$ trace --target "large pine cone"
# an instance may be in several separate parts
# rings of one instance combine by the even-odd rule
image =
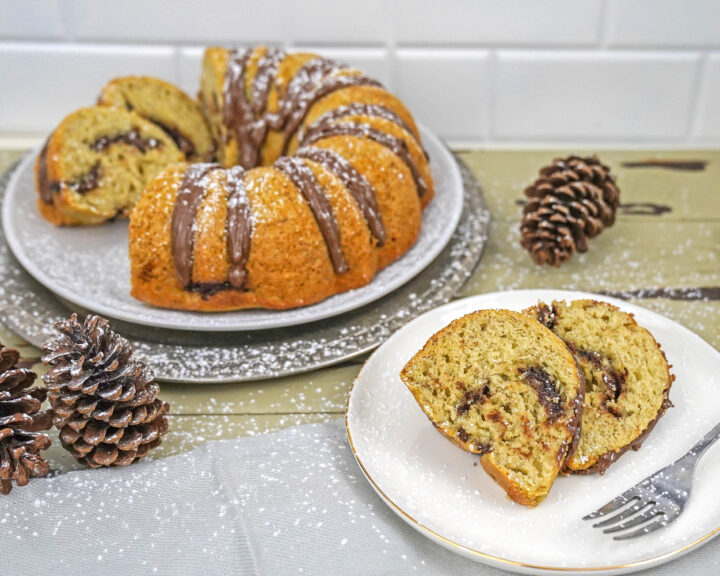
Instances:
[[[555,159],[553,164],[542,169],[538,178],[525,192],[528,199],[525,204],[521,230],[521,242],[523,247],[528,250],[536,263],[559,266],[570,258],[573,252],[585,252],[588,247],[588,241],[613,224],[619,202],[619,192],[609,168],[601,163],[596,157],[581,158],[575,155],[564,159]]]
[[[123,466],[131,464],[159,444],[168,427],[166,415],[169,405],[156,397],[159,389],[151,370],[133,356],[131,347],[127,341],[110,329],[108,321],[98,316],[89,315],[81,325],[74,313],[70,319],[55,324],[59,334],[44,344],[43,362],[50,365],[51,369],[43,378],[47,386],[49,399],[54,411],[53,423],[59,429],[61,444],[80,461],[94,468],[105,466]]]
[[[46,396],[45,388],[29,388],[38,376],[28,369],[16,367],[20,355],[17,350],[4,346],[0,342],[0,494],[7,494],[11,491],[13,479],[20,486],[26,485],[31,477],[43,477],[49,473],[49,463],[41,456],[40,451],[47,449],[51,444],[50,436],[39,432],[51,427],[51,411],[40,412],[40,408]]]

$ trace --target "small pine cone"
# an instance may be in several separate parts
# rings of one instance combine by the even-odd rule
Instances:
[[[89,315],[81,325],[74,313],[69,320],[58,322],[55,326],[59,334],[44,344],[43,362],[52,367],[43,378],[47,387],[49,400],[54,411],[53,423],[60,431],[61,444],[80,461],[93,468],[105,466],[126,466],[143,457],[153,448],[159,445],[168,428],[167,415],[169,404],[156,398],[159,388],[151,370],[133,356],[131,347],[127,341],[110,329],[108,321],[98,316]]]
[[[44,388],[29,388],[38,376],[28,369],[16,367],[20,355],[17,350],[4,346],[0,342],[0,494],[6,495],[11,491],[13,478],[18,486],[25,486],[31,477],[43,477],[49,473],[49,464],[40,453],[51,445],[51,437],[39,431],[50,429],[51,424],[51,411],[40,412],[40,408],[47,395]]]
[[[525,204],[521,230],[521,245],[529,251],[535,263],[559,266],[568,260],[574,251],[585,252],[588,247],[588,241],[613,224],[619,202],[619,192],[609,168],[603,164],[595,157],[581,158],[576,155],[563,159],[555,159],[553,164],[542,169],[538,178],[525,192],[528,199]]]

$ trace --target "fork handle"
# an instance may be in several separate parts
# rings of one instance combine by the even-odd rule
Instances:
[[[691,459],[696,463],[708,449],[711,446],[720,438],[720,422],[689,450],[687,454],[679,460],[687,459]]]

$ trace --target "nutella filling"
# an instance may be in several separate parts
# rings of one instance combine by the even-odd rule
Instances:
[[[558,393],[553,380],[549,374],[542,367],[536,366],[521,371],[521,377],[524,382],[530,386],[537,392],[539,401],[546,413],[549,421],[552,422],[563,414],[563,408],[560,397]]]
[[[134,128],[127,132],[118,134],[111,136],[101,136],[95,142],[90,145],[91,149],[96,152],[102,152],[114,144],[119,143],[124,143],[136,147],[140,152],[145,153],[149,150],[160,148],[164,145],[161,141],[154,138],[142,138],[138,129]]]
[[[556,311],[554,306],[548,306],[547,304],[541,303],[538,307],[537,319],[540,323],[544,325],[549,329],[553,329],[557,320],[556,315]]]
[[[176,129],[172,128],[161,122],[150,117],[149,120],[159,127],[172,139],[183,154],[184,154],[186,158],[192,158],[196,153],[196,148],[193,142]]]
[[[458,430],[457,434],[459,439],[466,444],[469,439],[469,436],[466,430],[461,426]]]
[[[330,149],[319,148],[310,146],[304,146],[297,151],[296,156],[316,162],[322,165],[329,171],[336,175],[354,198],[379,246],[385,245],[386,236],[377,199],[375,190],[365,177],[353,167],[351,163],[343,157]]]
[[[61,183],[80,194],[85,194],[97,188],[102,178],[102,169],[99,162],[96,162],[90,170],[90,171],[73,181],[68,181]]]
[[[471,407],[476,404],[481,404],[489,397],[490,393],[489,387],[486,385],[481,388],[474,388],[470,389],[465,392],[461,401],[456,407],[456,412],[457,416],[461,416],[468,412]]]
[[[324,191],[311,170],[301,158],[293,157],[282,157],[275,162],[274,166],[285,174],[300,191],[308,203],[326,243],[331,261],[336,274],[342,274],[348,271],[349,267],[342,252],[339,226],[331,205]]]
[[[79,194],[85,194],[95,189],[99,186],[103,173],[99,162],[95,163],[88,172],[72,181],[49,181],[47,173],[47,157],[49,142],[52,135],[46,142],[38,158],[38,169],[37,173],[38,187],[41,200],[46,204],[52,204],[53,200],[53,196],[61,190],[64,185]]]
[[[578,358],[586,361],[595,369],[601,373],[602,381],[606,388],[607,392],[607,399],[616,401],[622,392],[624,387],[627,373],[625,372],[621,374],[616,371],[607,357],[595,351],[579,349],[568,342],[568,346],[573,354]]]

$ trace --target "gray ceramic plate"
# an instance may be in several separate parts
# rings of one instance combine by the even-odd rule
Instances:
[[[243,331],[294,326],[327,318],[364,306],[392,292],[423,270],[445,247],[458,223],[462,210],[463,185],[459,170],[451,154],[429,130],[421,128],[423,140],[431,159],[430,164],[437,191],[436,196],[424,211],[421,234],[414,246],[401,258],[378,273],[371,283],[361,288],[336,295],[317,304],[285,311],[251,310],[217,313],[203,313],[157,308],[130,297],[130,265],[128,253],[127,220],[92,227],[58,228],[45,221],[35,208],[34,157],[29,157],[22,161],[9,183],[3,207],[3,226],[8,244],[16,258],[35,279],[63,299],[99,314],[132,323],[161,328],[201,331]]]
[[[371,350],[380,344],[399,328],[420,314],[450,300],[472,273],[486,244],[489,218],[480,186],[468,168],[458,160],[463,186],[463,207],[459,222],[446,246],[426,268],[398,289],[368,305],[325,320],[292,327],[240,333],[218,332],[210,334],[148,327],[114,320],[112,325],[130,340],[138,356],[151,364],[159,380],[202,383],[257,380],[304,372],[335,364]],[[53,323],[75,311],[86,313],[86,308],[64,302],[32,278],[20,265],[8,248],[4,235],[0,230],[0,321],[17,334],[38,347],[53,331]],[[2,201],[11,175],[9,170],[0,180],[0,201]]]

